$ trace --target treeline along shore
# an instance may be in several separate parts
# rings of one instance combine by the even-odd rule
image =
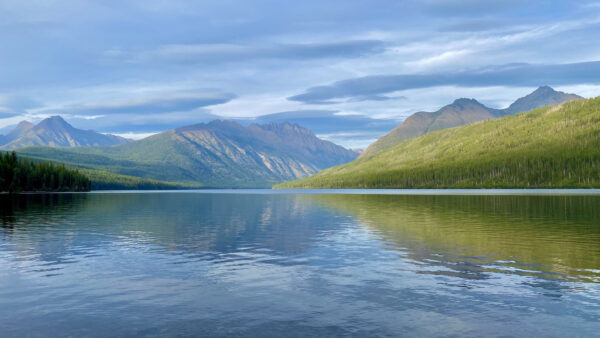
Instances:
[[[64,192],[71,191],[76,192],[89,191],[91,188],[91,180],[85,175],[76,170],[67,168],[62,165],[57,165],[46,162],[36,162],[26,159],[20,159],[15,152],[8,152],[4,153],[0,153],[0,192],[16,193],[21,192]]]

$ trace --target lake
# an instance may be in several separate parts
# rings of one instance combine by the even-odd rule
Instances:
[[[556,337],[597,336],[600,331],[600,192],[596,190],[568,191],[345,191],[295,191],[243,190],[235,191],[135,192],[0,196],[0,331],[2,337],[226,336],[297,337],[324,336],[485,336]]]

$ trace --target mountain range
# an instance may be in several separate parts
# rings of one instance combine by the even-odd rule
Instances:
[[[264,187],[313,175],[324,169],[349,162],[358,157],[358,153],[320,139],[312,132],[296,124],[272,122],[245,126],[233,121],[216,120],[212,122],[196,124],[167,131],[136,141],[75,128],[58,116],[45,119],[36,125],[23,121],[13,130],[0,138],[0,149],[9,150],[17,149],[22,155],[35,159],[61,163],[84,169],[88,176],[92,177],[96,187],[217,187],[221,188]],[[489,108],[473,99],[459,99],[435,112],[420,112],[412,115],[399,126],[373,144],[359,156],[360,160],[374,156],[380,152],[414,138],[439,130],[512,115],[524,109],[540,107],[580,99],[577,95],[559,92],[545,86],[518,100],[505,109]]]
[[[447,105],[435,112],[418,112],[410,116],[400,125],[368,147],[359,157],[363,158],[368,157],[380,151],[391,147],[405,140],[423,135],[433,131],[460,126],[484,120],[497,118],[518,113],[582,98],[577,95],[564,93],[547,86],[543,86],[526,96],[518,99],[508,107],[504,109],[495,109],[487,107],[476,100],[463,98],[455,100],[452,104]]]
[[[478,122],[467,125],[437,131],[403,141],[396,145],[346,164],[325,170],[315,176],[275,186],[279,188],[477,188],[585,188],[600,187],[600,102],[600,98],[578,100],[536,109],[532,111]]]
[[[128,140],[119,136],[103,134],[90,130],[84,130],[75,128],[68,123],[60,116],[53,116],[43,120],[35,125],[27,121],[23,121],[18,124],[15,129],[6,135],[0,135],[0,149],[5,150],[12,150],[32,146],[68,147],[89,146],[109,146],[121,144],[128,142]]]
[[[245,127],[235,122],[216,120],[209,123],[202,123],[171,130],[148,137],[144,139],[110,147],[84,147],[66,148],[30,147],[17,150],[21,155],[36,159],[64,163],[76,167],[161,181],[176,182],[189,186],[222,187],[269,187],[274,184],[312,175],[326,168],[348,162],[356,158],[359,154],[327,141],[321,140],[310,131],[297,125],[286,123],[253,124]]]

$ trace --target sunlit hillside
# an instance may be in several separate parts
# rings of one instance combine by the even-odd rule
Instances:
[[[396,146],[366,158],[362,158],[347,164],[331,168],[308,178],[277,185],[276,188],[535,188],[567,187],[573,188],[600,187],[600,98],[586,100],[580,100],[539,109],[530,112],[439,131],[405,141]]]

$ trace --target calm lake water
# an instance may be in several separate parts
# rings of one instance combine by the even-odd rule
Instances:
[[[540,196],[485,193],[450,195],[425,194],[391,195],[359,194],[318,194],[260,191],[112,193],[0,196],[0,337],[92,336],[97,337],[132,336],[403,336],[489,336],[556,337],[597,336],[600,332],[600,195],[593,191],[575,195],[557,191]]]

